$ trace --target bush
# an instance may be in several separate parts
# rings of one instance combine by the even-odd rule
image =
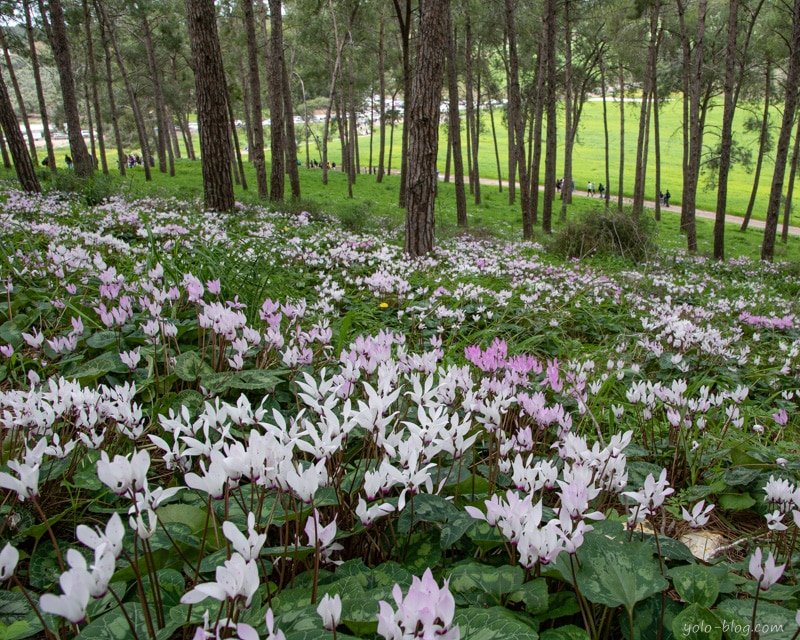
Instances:
[[[658,251],[655,241],[656,227],[651,215],[634,216],[629,210],[621,212],[598,208],[585,214],[581,218],[569,223],[554,236],[550,244],[550,251],[567,258],[580,258],[597,255],[604,256],[619,256],[635,262],[641,262],[654,255]]]
[[[61,192],[79,195],[85,204],[90,207],[104,203],[119,191],[119,182],[117,178],[97,172],[92,177],[84,178],[77,176],[75,172],[67,169],[63,169],[54,174],[46,169],[39,173],[42,186],[46,189],[51,188]]]

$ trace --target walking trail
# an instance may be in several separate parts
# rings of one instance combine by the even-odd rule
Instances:
[[[744,218],[736,215],[726,214],[725,219],[726,223],[734,225],[740,228]],[[711,220],[715,220],[716,214],[710,211],[695,209],[696,217]],[[681,206],[672,204],[670,207],[661,207],[662,214],[667,213],[680,214]],[[761,229],[765,229],[765,221],[751,218],[748,228]],[[788,230],[790,235],[796,236],[800,236],[800,227],[796,226],[789,226]],[[497,185],[497,180],[485,178],[480,179],[481,184],[492,185]],[[589,195],[586,191],[576,190],[572,192],[574,196],[589,197]],[[644,204],[646,208],[655,209],[655,202],[651,201],[645,201]],[[623,198],[625,204],[632,204],[632,198]],[[777,232],[781,233],[782,226],[779,224]],[[616,198],[612,198],[611,202],[617,203]],[[465,175],[465,182],[469,181]],[[542,186],[539,190],[543,190]]]

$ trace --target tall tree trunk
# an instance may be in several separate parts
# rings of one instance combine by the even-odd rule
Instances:
[[[52,46],[55,60],[58,70],[65,115],[68,127],[69,144],[76,174],[81,177],[91,177],[94,172],[94,163],[88,151],[82,135],[80,115],[78,106],[66,25],[60,0],[49,0],[50,20],[52,36]]]
[[[545,85],[546,71],[545,35],[543,30],[541,34],[537,55],[536,69],[536,85],[533,108],[531,142],[532,147],[530,173],[531,212],[531,219],[534,226],[538,223],[539,197],[539,191],[541,166],[542,133],[545,104]],[[555,190],[553,185],[553,196]],[[547,190],[545,185],[545,194]]]
[[[469,190],[475,200],[475,204],[481,204],[481,182],[478,170],[478,163],[474,160],[478,157],[474,150],[475,138],[473,134],[475,130],[475,98],[473,94],[472,69],[472,26],[468,12],[464,15],[466,22],[464,29],[464,84],[465,98],[467,105],[467,154],[469,158]]]
[[[13,65],[11,56],[3,30],[0,28],[0,46],[2,46],[9,76],[18,106],[20,115],[26,131],[28,145],[34,164],[38,164],[38,155],[24,100]]]
[[[454,170],[454,182],[456,201],[457,225],[465,228],[468,224],[463,162],[461,143],[461,129],[459,101],[457,65],[457,48],[454,30],[451,27],[448,31],[447,56],[448,92],[449,109],[448,116],[448,138],[452,151]]]
[[[571,203],[573,191],[571,186],[574,182],[572,167],[573,113],[573,89],[572,66],[572,33],[570,9],[571,5],[570,0],[564,0],[565,60],[565,121],[564,144],[564,168],[563,175],[564,181],[560,195],[561,199],[560,222],[566,221],[567,215],[567,205]],[[564,184],[570,185],[570,188],[564,188]]]
[[[249,158],[255,168],[259,198],[266,199],[269,195],[269,191],[266,172],[264,145],[263,112],[261,98],[261,84],[258,61],[258,53],[253,6],[253,0],[242,0],[247,46],[247,56],[248,64],[247,77],[249,89],[248,94],[250,102],[250,136],[252,142],[249,148]]]
[[[514,156],[514,164],[519,175],[521,210],[523,225],[523,239],[530,240],[533,236],[533,223],[531,218],[530,195],[526,186],[528,181],[527,170],[527,161],[525,153],[525,124],[522,118],[522,103],[519,76],[519,66],[517,46],[515,11],[515,2],[511,0],[505,0],[504,7],[504,28],[508,45],[508,56],[509,64],[508,111],[509,131],[513,131],[514,144],[510,151]]]
[[[108,35],[115,54],[116,61],[125,85],[130,106],[133,114],[141,149],[146,181],[152,180],[150,162],[150,148],[145,123],[138,100],[128,73],[117,41],[115,29],[109,19],[104,6],[100,0],[94,0],[94,4],[101,26]]]
[[[41,188],[36,173],[35,167],[26,147],[4,80],[0,73],[0,123],[4,132],[14,160],[14,166],[23,190],[30,193],[41,193]]]
[[[605,64],[602,55],[600,59],[601,83],[602,102],[603,114],[604,146],[605,190],[602,195],[605,200],[605,205],[608,209],[610,202],[610,151],[609,136],[606,82]]]
[[[798,120],[798,125],[795,134],[795,138],[791,161],[787,187],[784,205],[784,211],[781,240],[784,244],[788,242],[790,222],[792,207],[794,186],[800,157],[800,120]]]
[[[542,230],[548,234],[552,232],[552,218],[553,202],[555,195],[557,138],[556,127],[556,23],[557,5],[556,0],[545,0],[543,15],[543,22],[544,44],[543,51],[546,67],[545,87],[546,91],[545,100],[547,121],[546,138],[544,199],[542,221]],[[565,184],[562,188],[571,188]]]
[[[493,143],[495,154],[496,164],[498,179],[498,189],[499,193],[503,193],[503,180],[500,155],[493,106],[494,96],[490,94],[489,99],[489,114],[492,133]]]
[[[401,7],[401,0],[393,0],[396,15],[401,35],[401,44],[402,50],[404,99],[406,103],[412,98],[412,71],[410,53],[412,21],[412,0],[405,0],[404,6]],[[398,203],[401,208],[406,208],[408,177],[408,162],[409,128],[405,118],[402,136],[401,163],[401,174],[399,198]]]
[[[282,29],[282,0],[269,0],[270,20],[270,30],[268,75],[271,128],[271,172],[270,201],[282,201],[284,197],[285,177],[284,125],[283,88],[283,73],[284,59]]]
[[[436,175],[436,164],[439,129],[438,125],[445,56],[449,34],[449,0],[420,0],[418,65],[411,94],[411,104],[407,106],[409,134],[409,166],[405,251],[412,258],[432,252],[434,240],[434,207],[437,184]]]
[[[40,114],[42,119],[43,135],[45,140],[48,162],[48,167],[52,172],[56,172],[56,165],[50,129],[47,107],[42,84],[38,55],[36,51],[36,43],[30,9],[30,0],[23,0],[23,7],[25,15],[26,27],[26,31],[34,79],[35,83]]]
[[[107,175],[109,171],[106,154],[104,129],[99,95],[98,82],[98,75],[95,62],[93,40],[91,29],[91,15],[88,0],[82,0],[84,20],[84,26],[86,41],[86,48],[91,88],[92,102],[95,114],[95,126],[89,128],[93,135],[95,129],[97,133],[99,152],[99,159],[103,174]],[[98,158],[95,155],[95,164]]]
[[[4,169],[10,169],[14,166],[10,157],[9,154],[5,138],[4,136],[0,136],[0,155],[2,156],[3,164]]]
[[[379,137],[378,164],[377,169],[376,182],[382,183],[385,172],[385,166],[386,124],[386,91],[385,68],[385,22],[383,10],[383,3],[381,3],[380,25],[379,36],[379,92],[380,96],[379,115],[380,126]]]
[[[764,110],[762,116],[759,138],[759,146],[753,180],[753,184],[749,201],[740,229],[741,233],[747,230],[753,211],[760,181],[760,176],[763,164],[763,159],[766,153],[769,139],[769,132],[771,97],[772,73],[772,67],[768,60],[765,73]]]
[[[294,111],[292,99],[289,73],[284,60],[283,75],[283,94],[286,129],[285,137],[286,143],[286,154],[287,172],[289,177],[291,196],[297,200],[301,197],[299,173],[297,161],[298,157],[296,138],[293,115]]]
[[[618,183],[618,200],[617,204],[619,213],[623,210],[624,176],[625,138],[625,94],[624,71],[621,59],[618,64],[618,75],[620,102],[619,108],[620,124],[619,136],[620,140],[619,164]]]
[[[632,211],[634,215],[642,215],[644,206],[647,165],[648,160],[646,151],[649,132],[649,117],[653,83],[655,79],[661,6],[660,0],[655,0],[651,8],[649,26],[650,37],[643,86],[643,91],[639,122],[639,129],[637,139],[637,149],[633,200]]]
[[[727,188],[728,178],[731,162],[732,140],[732,126],[734,113],[733,86],[736,67],[736,51],[738,24],[738,13],[739,5],[738,0],[730,0],[727,30],[727,37],[725,59],[725,71],[723,88],[724,100],[722,127],[720,138],[720,157],[719,164],[717,200],[714,233],[714,258],[721,261],[724,257],[724,246],[725,216],[727,205]]]
[[[781,198],[784,184],[788,152],[798,101],[798,83],[800,83],[800,0],[795,0],[793,5],[792,18],[792,28],[788,54],[789,62],[785,82],[785,92],[783,116],[776,151],[773,176],[766,214],[766,220],[761,255],[761,259],[772,261],[774,256],[774,249]]]
[[[205,208],[218,211],[233,211],[235,204],[234,190],[230,169],[230,147],[228,131],[228,120],[226,112],[227,90],[216,20],[216,9],[214,0],[186,0],[187,24],[190,40],[194,69],[198,124],[201,150]]]
[[[678,11],[683,58],[685,95],[684,102],[684,147],[683,184],[681,218],[681,230],[687,235],[687,247],[689,251],[697,251],[695,207],[701,155],[702,130],[700,124],[700,87],[703,59],[704,37],[707,0],[698,0],[697,30],[693,44],[690,40],[685,20],[686,5],[683,0],[676,0]]]
[[[112,127],[114,134],[118,157],[117,168],[122,176],[126,176],[127,155],[125,152],[120,131],[116,106],[116,101],[113,84],[112,60],[109,39],[107,31],[104,27],[104,22],[101,18],[99,11],[96,11],[99,21],[101,35],[101,39],[104,51],[104,57],[108,103]]]
[[[241,184],[243,190],[247,190],[248,187],[244,170],[244,164],[241,152],[235,116],[231,96],[229,95],[227,101],[228,116],[231,136],[232,140],[233,158],[233,168],[236,184]]]
[[[138,7],[141,14],[142,37],[145,45],[146,56],[152,82],[156,122],[158,127],[157,136],[157,152],[159,172],[165,173],[169,170],[169,176],[175,176],[174,158],[170,147],[168,151],[168,132],[169,124],[167,119],[162,87],[160,77],[159,63],[156,59],[154,46],[148,17],[145,9]],[[167,164],[169,156],[169,168]]]
[[[662,192],[661,183],[661,158],[660,135],[659,105],[658,82],[657,74],[653,76],[652,91],[653,114],[654,128],[655,166],[655,211],[654,216],[655,220],[660,221],[661,217],[661,199],[657,196]]]

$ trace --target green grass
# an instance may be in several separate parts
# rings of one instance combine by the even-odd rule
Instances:
[[[354,230],[371,225],[392,231],[401,231],[405,212],[397,206],[399,183],[399,148],[401,131],[395,130],[394,172],[378,185],[374,175],[360,174],[354,186],[354,201],[348,199],[346,175],[339,171],[329,171],[329,185],[322,185],[321,171],[300,168],[303,202],[292,205],[291,209],[319,210],[338,216]],[[509,205],[506,182],[501,193],[497,184],[481,184],[482,202],[478,206],[468,194],[469,233],[480,236],[521,237],[522,220],[519,204]],[[202,201],[202,183],[199,162],[176,160],[176,176],[171,178],[154,170],[152,183],[145,183],[143,169],[129,170],[125,178],[120,180],[120,191],[132,196],[143,195],[173,196],[186,200]],[[580,189],[585,179],[597,180],[602,171],[602,149],[594,147],[602,137],[601,103],[590,102],[586,104],[575,154],[576,185]],[[760,257],[761,230],[750,230],[743,234],[738,231],[738,225],[726,225],[726,253],[728,257],[748,256],[755,259]],[[440,182],[437,209],[437,235],[464,233],[456,225],[454,184]],[[663,211],[663,218],[659,225],[659,245],[668,249],[685,248],[685,241],[678,229],[679,206]],[[745,203],[749,195],[749,176],[739,167],[729,185],[729,201],[732,207]],[[697,218],[699,254],[711,256],[713,248],[713,221]],[[800,238],[790,237],[788,244],[777,242],[775,259],[800,262]],[[662,151],[665,155],[663,174],[667,176],[679,173],[665,161],[680,151],[679,133],[673,133]],[[600,201],[577,195],[567,213],[570,218],[592,211]],[[236,186],[237,199],[243,202],[256,202],[255,176],[251,166],[246,164],[248,191]],[[670,132],[679,120],[678,102],[665,104],[662,114],[662,132]],[[482,170],[495,166],[491,138],[485,135],[480,145]],[[698,207],[712,209],[717,193],[701,190],[698,194]],[[664,178],[662,183],[673,192],[673,203],[679,203],[680,184]],[[369,157],[369,137],[361,137],[361,161],[365,166]],[[340,163],[338,141],[331,143],[331,160]],[[763,205],[767,194],[763,193],[753,217],[763,218]],[[495,113],[499,136],[505,137],[500,114]],[[558,215],[561,206],[559,200],[554,207],[555,230],[559,228]],[[50,184],[50,173],[40,169],[40,176]],[[538,230],[535,240],[546,243],[547,237]],[[633,150],[628,150],[625,158],[633,159]],[[443,175],[444,159],[440,159],[439,168]],[[5,176],[13,180],[13,172],[6,172]],[[501,162],[504,168],[508,157],[503,156]],[[633,113],[629,108],[629,127]],[[311,158],[317,157],[312,146]],[[793,222],[798,223],[797,216],[792,215]]]

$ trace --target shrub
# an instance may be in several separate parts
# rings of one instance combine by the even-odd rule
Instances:
[[[550,244],[550,250],[558,255],[569,258],[581,258],[595,255],[610,256],[619,256],[635,262],[644,261],[656,253],[657,247],[655,241],[656,227],[652,217],[646,214],[635,216],[628,210],[620,212],[605,208],[598,208],[567,224],[554,236]]]

